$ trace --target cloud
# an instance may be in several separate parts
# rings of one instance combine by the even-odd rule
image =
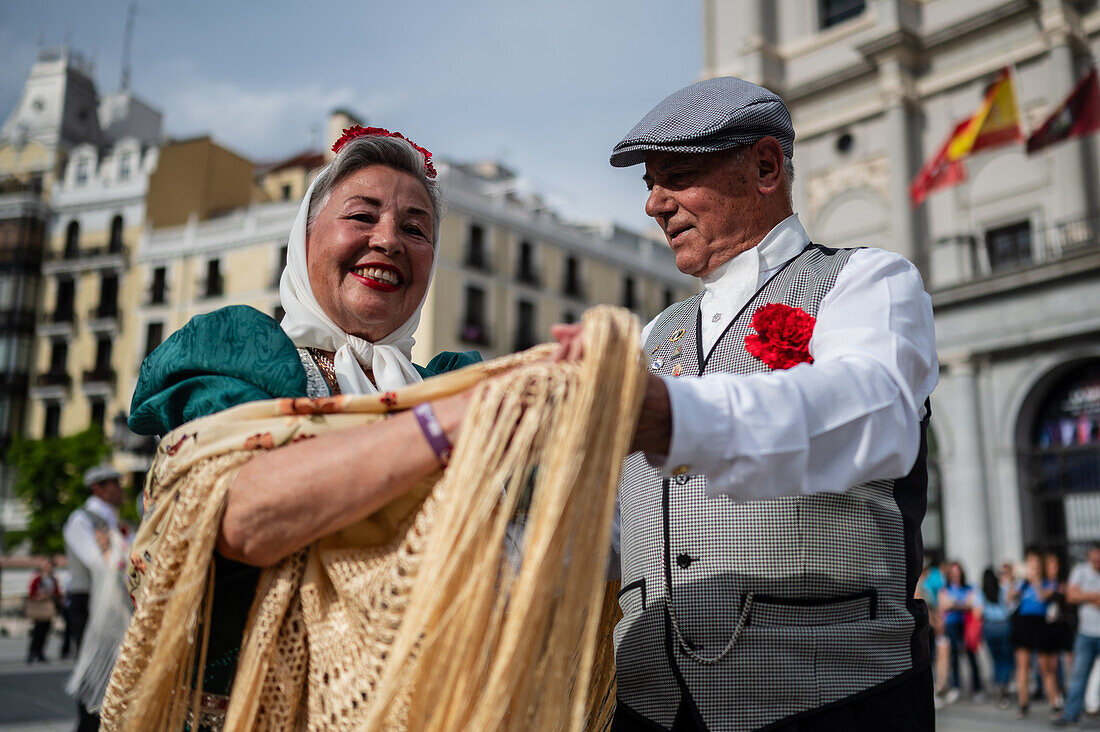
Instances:
[[[377,93],[364,95],[347,85],[326,89],[318,85],[296,85],[277,88],[254,88],[233,81],[207,79],[187,74],[188,78],[169,87],[170,91],[157,100],[163,109],[168,133],[178,137],[207,134],[231,148],[257,160],[266,160],[290,155],[311,145],[323,148],[328,112],[337,107],[344,107],[371,117],[386,113],[402,105],[404,100],[400,94]]]

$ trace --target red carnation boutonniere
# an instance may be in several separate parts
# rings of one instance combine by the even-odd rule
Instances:
[[[745,346],[749,353],[763,362],[773,369],[787,369],[801,363],[813,363],[813,357],[809,354],[808,346],[816,322],[815,318],[802,309],[778,303],[761,306],[753,315],[751,325],[758,332],[745,336]]]

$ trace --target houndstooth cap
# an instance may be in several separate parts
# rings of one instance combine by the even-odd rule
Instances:
[[[673,93],[654,107],[614,148],[609,160],[613,167],[626,167],[643,163],[646,151],[662,151],[692,154],[714,152],[752,143],[766,136],[776,137],[786,156],[793,158],[794,133],[789,112],[781,98],[765,88],[736,77],[719,77],[695,83]]]

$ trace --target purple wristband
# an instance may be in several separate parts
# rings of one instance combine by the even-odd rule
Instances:
[[[448,465],[453,447],[437,417],[434,410],[429,402],[424,402],[412,408],[412,412],[416,419],[428,443],[435,453],[439,461],[444,467]]]

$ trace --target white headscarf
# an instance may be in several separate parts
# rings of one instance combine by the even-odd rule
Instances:
[[[416,330],[427,295],[427,288],[414,313],[394,331],[373,343],[342,331],[323,311],[312,292],[306,262],[306,230],[311,196],[321,172],[308,188],[291,231],[287,251],[287,261],[280,280],[280,299],[285,315],[280,325],[298,348],[310,347],[335,352],[334,364],[337,380],[343,394],[357,394],[389,391],[423,380],[410,360]],[[434,251],[428,287],[435,273],[438,256]],[[365,364],[373,372],[375,384],[368,379],[363,368]]]

